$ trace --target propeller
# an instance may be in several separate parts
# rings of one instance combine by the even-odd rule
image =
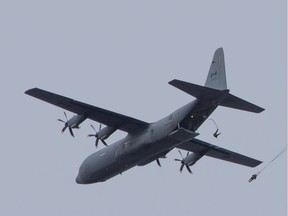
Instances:
[[[102,127],[102,124],[99,125],[98,133],[92,124],[90,124],[92,128],[95,132],[95,134],[89,134],[88,137],[94,137],[96,138],[95,145],[97,149],[99,141],[100,139],[102,143],[106,146],[108,146],[106,142],[104,141],[105,140],[99,137],[99,133]]]
[[[185,159],[182,154],[180,150],[178,150],[179,154],[180,154],[182,159],[175,159],[175,161],[177,161],[181,162],[180,170],[181,174],[185,165],[186,167],[188,171],[188,172],[192,174],[192,172],[189,166],[185,163]],[[186,157],[190,154],[189,153],[188,151]]]
[[[159,167],[161,167],[160,158],[166,159],[168,157],[165,155],[161,157],[156,159],[156,161]]]
[[[75,137],[73,131],[72,132],[72,127],[68,125],[69,120],[68,120],[66,112],[64,110],[64,116],[65,114],[66,121],[62,120],[63,119],[59,119],[57,120],[64,123],[64,126],[62,130],[61,131],[63,134],[64,132],[68,126],[69,130],[69,131],[72,137]]]

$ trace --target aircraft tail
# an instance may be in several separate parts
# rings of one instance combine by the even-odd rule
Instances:
[[[226,74],[225,70],[224,53],[222,48],[218,48],[215,52],[205,84],[205,86],[201,86],[194,84],[174,79],[168,83],[173,86],[195,97],[203,102],[207,106],[218,106],[218,105],[250,112],[261,113],[264,109],[258,106],[237,97],[229,93],[229,90],[227,89]]]
[[[227,89],[226,75],[225,68],[224,53],[223,48],[218,48],[215,52],[214,54],[207,78],[205,84],[205,86],[213,89],[223,90]]]

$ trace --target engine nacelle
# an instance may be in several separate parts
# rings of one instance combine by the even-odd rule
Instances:
[[[98,132],[97,133],[97,137],[100,139],[104,140],[106,139],[118,129],[116,129],[110,126],[107,126],[105,127]]]
[[[79,126],[83,121],[87,119],[87,117],[83,114],[79,115],[75,115],[67,121],[67,126],[73,128],[79,128]]]
[[[183,161],[184,164],[190,166],[194,165],[199,159],[203,157],[204,154],[197,153],[193,153],[193,152],[191,153],[184,158]]]

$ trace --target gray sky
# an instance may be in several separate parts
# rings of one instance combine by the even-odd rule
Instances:
[[[287,216],[287,154],[283,155],[262,173],[257,180],[249,184],[248,179],[270,161],[287,143],[287,36],[286,1],[180,1],[52,1],[0,1],[0,61],[1,79],[0,92],[2,100],[0,168],[2,173],[0,183],[0,215],[127,215],[236,215],[274,215]],[[218,124],[222,134],[217,140],[211,136],[215,129],[212,121],[207,121],[199,130],[199,138],[220,146],[264,161],[263,165],[253,169],[205,157],[192,167],[193,175],[179,172],[179,164],[172,159],[180,157],[175,149],[166,159],[161,160],[162,168],[153,163],[143,167],[137,167],[104,183],[83,186],[74,183],[79,166],[86,157],[95,151],[94,140],[87,138],[87,134],[92,132],[88,121],[83,123],[81,130],[75,131],[76,138],[72,139],[68,133],[60,134],[63,125],[55,119],[64,117],[61,109],[24,95],[24,91],[33,87],[38,87],[149,122],[155,121],[194,99],[166,83],[175,78],[203,85],[207,75],[213,54],[218,47],[224,47],[228,88],[231,93],[265,108],[262,114],[254,114],[220,107],[211,116]],[[107,141],[111,143],[123,137],[125,133],[117,133]]]

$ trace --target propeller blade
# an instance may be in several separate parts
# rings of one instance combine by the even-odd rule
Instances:
[[[182,173],[184,165],[184,163],[182,163],[180,167],[180,173]]]
[[[161,167],[161,164],[159,159],[160,158],[156,159],[156,161],[159,167]]]
[[[96,149],[98,147],[99,139],[100,138],[96,138],[95,145]]]
[[[72,137],[74,137],[73,131],[71,127],[69,127],[69,130]]]
[[[66,112],[64,110],[64,114],[67,121],[68,121],[68,118]]]
[[[61,131],[62,131],[63,134],[64,132],[65,131],[67,127],[66,124],[65,125]]]
[[[187,164],[186,167],[188,171],[188,172],[192,174],[192,172],[189,166]]]
[[[92,124],[90,124],[93,130],[96,132],[96,130]]]
[[[107,143],[103,140],[105,139],[100,139],[104,145],[108,147]]]
[[[180,150],[177,151],[180,153],[180,154],[182,158],[183,160],[184,158]]]
[[[64,123],[66,123],[64,120],[60,119],[57,120]]]

